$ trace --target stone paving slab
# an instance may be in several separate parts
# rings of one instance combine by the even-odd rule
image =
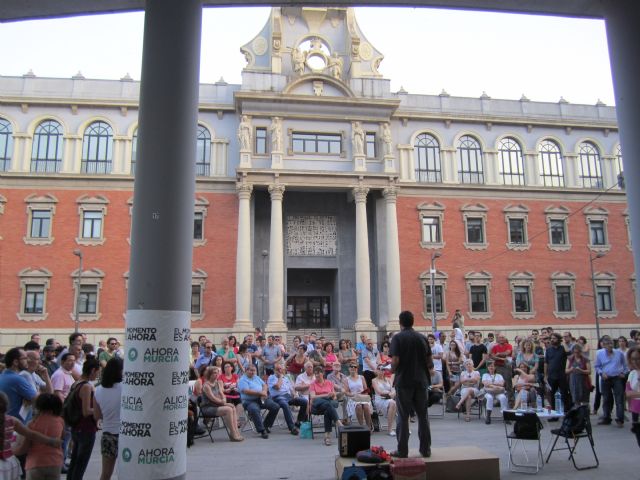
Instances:
[[[337,453],[337,440],[333,436],[333,446],[324,446],[321,435],[312,440],[304,440],[291,436],[288,430],[274,427],[269,439],[265,440],[251,432],[244,432],[246,440],[241,443],[229,442],[223,429],[214,432],[215,443],[211,443],[207,437],[196,440],[195,445],[188,450],[188,480],[219,479],[235,478],[239,479],[255,477],[261,480],[331,480],[335,478],[334,460]],[[574,469],[565,452],[554,452],[550,462],[538,473],[537,477],[557,480],[596,480],[617,478],[640,479],[639,469],[640,451],[628,423],[621,429],[614,426],[598,426],[596,418],[591,416],[597,453],[600,460],[600,468],[580,472]],[[508,472],[508,455],[504,425],[500,419],[488,426],[476,418],[468,423],[454,414],[447,414],[445,418],[435,418],[431,420],[431,429],[434,447],[475,445],[500,457],[500,474],[502,479],[526,479],[522,474]],[[91,480],[99,478],[101,465],[100,444],[97,439],[85,479]],[[371,445],[381,445],[389,451],[396,449],[396,439],[383,433],[376,433],[372,436]],[[588,462],[593,460],[584,438],[578,446],[578,461]],[[559,427],[559,423],[545,424],[543,431],[543,449],[548,448],[552,440],[551,429]],[[417,425],[412,423],[413,434],[410,441],[410,448],[417,449]],[[117,471],[112,478],[117,479]]]

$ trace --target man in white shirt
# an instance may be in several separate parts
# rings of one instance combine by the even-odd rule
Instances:
[[[434,367],[434,370],[442,374],[442,359],[444,355],[444,350],[440,343],[436,342],[436,338],[433,334],[429,334],[428,337],[429,345],[431,349]]]
[[[60,368],[55,371],[51,379],[52,386],[55,394],[64,402],[69,393],[71,387],[75,381],[73,375],[74,367],[76,363],[76,359],[74,355],[70,353],[66,353],[62,355]]]

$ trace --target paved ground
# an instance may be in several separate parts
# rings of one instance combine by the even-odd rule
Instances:
[[[335,438],[332,447],[323,446],[321,435],[310,441],[292,437],[287,429],[274,428],[269,439],[265,440],[250,432],[245,432],[246,441],[239,443],[230,443],[224,430],[214,432],[215,443],[210,443],[208,437],[198,439],[193,447],[188,450],[188,480],[199,480],[215,478],[224,479],[258,478],[262,480],[330,480],[335,478],[334,462],[337,449]],[[555,454],[537,477],[558,480],[566,479],[595,480],[618,478],[627,479],[640,479],[640,451],[633,435],[629,430],[630,424],[625,424],[624,430],[611,426],[597,426],[595,416],[592,420],[597,453],[600,460],[600,468],[577,472],[562,451]],[[500,419],[489,426],[475,418],[468,424],[454,414],[447,414],[445,418],[431,418],[431,428],[434,447],[474,445],[500,456],[501,479],[524,479],[524,475],[509,472],[507,461],[507,450],[504,425]],[[99,478],[100,468],[99,440],[96,444],[85,478],[91,480]],[[396,447],[395,438],[382,433],[372,435],[372,445],[381,445],[390,451]],[[543,448],[547,448],[551,439],[550,428],[557,428],[558,423],[545,424],[543,432]],[[578,446],[581,460],[590,461],[585,454],[590,451],[586,443]],[[414,423],[410,447],[417,449],[417,428]]]

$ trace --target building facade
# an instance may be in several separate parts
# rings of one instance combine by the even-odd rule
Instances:
[[[625,194],[618,181],[623,169],[614,107],[586,105],[494,99],[485,94],[479,98],[393,93],[377,68],[384,57],[363,35],[350,8],[274,7],[264,29],[240,49],[247,61],[241,86],[221,82],[201,86],[196,159],[175,158],[197,172],[193,235],[192,330],[215,336],[252,330],[254,326],[289,334],[299,329],[376,332],[397,329],[397,314],[404,309],[415,311],[419,327],[431,326],[431,263],[434,259],[435,314],[444,329],[456,308],[464,312],[468,329],[517,331],[549,325],[594,337],[596,311],[603,330],[626,333],[639,318]],[[138,83],[125,76],[120,81],[40,78],[28,73],[22,77],[0,77],[0,319],[3,347],[19,343],[33,331],[53,336],[72,331],[77,317],[81,330],[97,336],[122,333],[126,308],[132,199],[136,166]]]

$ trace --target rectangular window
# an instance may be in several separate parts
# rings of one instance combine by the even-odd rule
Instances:
[[[78,305],[80,314],[97,314],[97,303],[98,289],[97,285],[81,285],[80,288]]]
[[[556,245],[566,245],[566,237],[565,226],[566,228],[565,220],[559,219],[550,220],[549,226],[550,232],[551,244]]]
[[[263,155],[267,154],[267,129],[263,127],[256,127],[255,132],[255,153],[259,155]]]
[[[467,222],[467,243],[474,244],[484,244],[483,219],[481,218],[468,218],[466,224]]]
[[[51,210],[33,210],[31,213],[31,219],[30,238],[47,238],[50,236],[51,214]]]
[[[342,137],[338,134],[326,134],[310,133],[292,132],[292,148],[295,153],[310,153],[333,154],[340,154],[342,149],[341,148]]]
[[[197,315],[201,314],[201,285],[192,285],[191,306],[191,314]]]
[[[102,235],[102,225],[103,213],[100,211],[83,211],[82,238],[99,239]]]
[[[201,212],[195,212],[194,217],[194,226],[193,239],[196,240],[202,240],[203,238],[203,213]]]
[[[366,156],[369,158],[376,158],[376,134],[373,132],[367,132],[366,135]]]
[[[509,219],[509,243],[514,244],[526,244],[526,239],[525,224],[524,219]]]
[[[571,287],[569,286],[557,286],[556,289],[557,311],[560,312],[572,312],[573,310],[572,304]]]
[[[613,306],[611,290],[611,286],[597,286],[597,304],[599,312],[609,312],[613,311]]]
[[[440,243],[441,239],[440,232],[440,221],[439,217],[422,217],[422,241],[425,243]]]
[[[488,312],[487,291],[487,286],[470,286],[471,306],[471,312],[476,313],[484,313]]]
[[[436,284],[435,289],[435,307],[436,313],[443,313],[443,303],[442,286]],[[431,312],[431,288],[429,284],[425,288],[426,312],[430,314]]]
[[[24,310],[23,313],[28,314],[43,314],[44,300],[45,290],[43,285],[26,285]]]
[[[528,286],[514,286],[514,300],[515,312],[520,313],[524,313],[531,312],[530,291]]]
[[[590,228],[590,233],[591,245],[606,245],[605,225],[604,221],[600,220],[590,220],[589,224]]]

